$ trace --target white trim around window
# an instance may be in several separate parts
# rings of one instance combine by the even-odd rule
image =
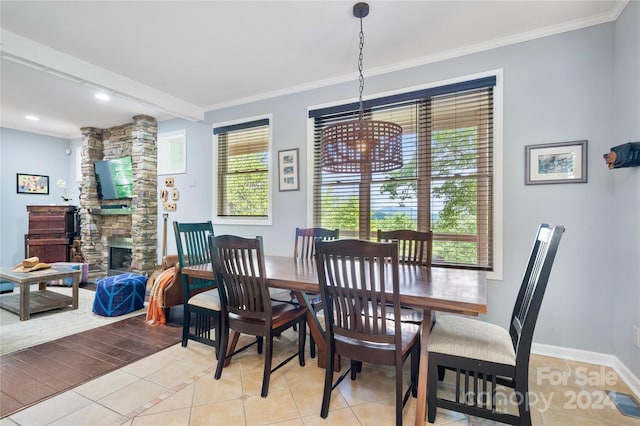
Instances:
[[[272,225],[273,199],[274,184],[273,179],[274,161],[277,161],[277,157],[273,153],[273,121],[272,114],[267,114],[223,122],[215,123],[212,127],[212,141],[213,145],[212,154],[212,187],[214,191],[212,198],[212,223],[222,225]],[[218,198],[217,194],[218,188],[218,135],[214,134],[213,129],[222,127],[238,125],[265,119],[269,120],[269,136],[268,149],[269,155],[268,178],[269,185],[268,194],[268,212],[267,217],[261,218],[230,218],[218,215]]]

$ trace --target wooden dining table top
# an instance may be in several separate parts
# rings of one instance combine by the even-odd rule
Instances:
[[[468,270],[438,267],[430,267],[401,264],[399,268],[400,302],[406,305],[418,308],[475,315],[487,312],[486,292],[486,273],[482,271]],[[320,293],[315,259],[295,259],[291,257],[266,255],[265,260],[265,270],[271,287],[311,293]],[[184,267],[181,272],[192,277],[211,279],[213,272],[212,265],[210,263]]]

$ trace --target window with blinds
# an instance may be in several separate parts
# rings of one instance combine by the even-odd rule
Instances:
[[[266,218],[269,214],[269,173],[270,159],[269,155],[270,139],[269,118],[249,122],[214,128],[213,132],[216,137],[217,145],[217,189],[216,216],[224,218]]]
[[[353,104],[310,111],[310,115],[314,120],[314,177],[313,212],[314,226],[340,230],[340,236],[375,240],[377,230],[410,229],[422,231],[432,230],[434,234],[433,251],[433,264],[491,270],[493,265],[493,207],[493,89],[496,77],[492,77],[373,100],[365,102],[365,119],[391,121],[403,128],[403,167],[395,171],[369,174],[337,174],[322,170],[320,160],[320,136],[324,127],[341,121],[355,119],[358,115],[358,105]]]

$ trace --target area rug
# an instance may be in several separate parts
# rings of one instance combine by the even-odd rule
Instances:
[[[63,337],[109,324],[146,312],[146,303],[143,309],[124,315],[116,317],[105,317],[93,314],[92,308],[95,291],[79,288],[79,307],[76,311],[69,307],[31,315],[30,319],[26,321],[20,321],[19,316],[0,308],[0,354],[5,354]],[[48,290],[67,295],[71,295],[71,289],[67,287],[48,287]],[[18,288],[13,290],[18,293]]]

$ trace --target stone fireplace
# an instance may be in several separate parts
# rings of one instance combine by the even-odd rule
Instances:
[[[115,275],[131,271],[133,242],[131,237],[111,237],[107,244],[108,266],[108,275]]]
[[[82,128],[82,143],[81,160],[82,176],[80,200],[81,236],[83,253],[89,265],[89,277],[96,278],[127,272],[148,275],[154,270],[157,256],[157,123],[155,119],[148,116],[141,115],[133,117],[133,123],[106,129]],[[134,178],[133,198],[129,199],[111,200],[101,200],[98,195],[94,165],[96,161],[120,158],[131,155]]]

